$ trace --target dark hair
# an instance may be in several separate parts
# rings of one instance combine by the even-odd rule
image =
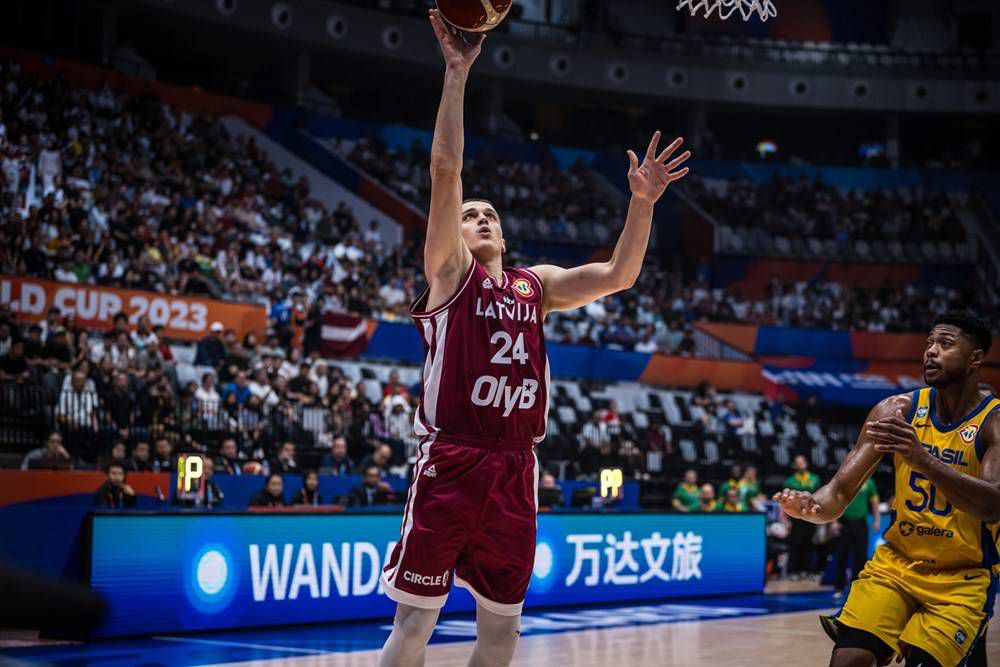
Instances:
[[[123,473],[125,472],[125,468],[123,463],[116,460],[114,460],[106,465],[105,472],[109,473],[112,468],[118,468],[122,469]]]
[[[950,312],[936,318],[933,326],[944,325],[951,325],[960,329],[962,333],[972,340],[976,349],[982,349],[985,354],[989,352],[992,341],[992,335],[987,321],[974,315],[956,312]]]
[[[498,210],[496,206],[492,201],[482,197],[471,197],[464,200],[461,205],[463,207],[467,204],[471,202],[482,202],[487,204],[491,206],[494,210]]]
[[[318,470],[313,469],[309,469],[303,472],[303,485],[306,479],[311,475],[315,475],[318,480],[319,476]]]

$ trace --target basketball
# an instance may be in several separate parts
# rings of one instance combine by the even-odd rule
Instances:
[[[486,32],[495,28],[502,22],[509,12],[512,6],[512,0],[437,0],[437,6],[442,15],[448,23],[460,30],[468,32]]]

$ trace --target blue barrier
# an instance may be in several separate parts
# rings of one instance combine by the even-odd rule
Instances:
[[[823,359],[841,359],[848,360],[853,358],[853,354],[850,333],[845,331],[830,331],[768,326],[760,326],[756,339],[755,354],[765,356],[805,356]]]
[[[610,381],[637,381],[649,363],[651,354],[620,351],[588,346],[548,343],[547,348],[552,376],[560,377],[582,377]],[[419,334],[412,323],[380,322],[362,357],[377,359],[387,359],[420,364],[424,359],[423,348]]]
[[[223,509],[244,510],[248,505],[251,498],[265,486],[266,478],[262,476],[236,475],[216,475],[213,479],[224,495]],[[319,492],[324,504],[335,504],[340,496],[345,495],[362,481],[360,475],[340,477],[323,474],[320,478]],[[295,494],[302,486],[303,475],[284,475],[284,498],[287,504]],[[399,477],[390,477],[386,479],[396,492],[405,493],[408,485],[407,480]],[[176,476],[174,476],[172,486],[176,489]]]
[[[79,581],[83,579],[81,552],[83,521],[93,509],[93,494],[76,494],[0,507],[0,522],[10,539],[0,540],[0,562],[54,578]],[[250,498],[265,485],[265,477],[247,475],[237,476],[218,474],[213,479],[225,496],[219,511],[225,512],[240,511],[248,507]],[[337,477],[323,474],[320,478],[320,492],[324,505],[331,505],[362,481],[359,476]],[[622,500],[604,508],[620,511],[639,511],[639,483],[625,481]],[[560,482],[564,497],[563,509],[570,509],[574,489],[587,487],[596,488],[596,482],[578,481]],[[168,500],[161,501],[140,495],[138,509],[164,511],[191,511],[173,508]],[[301,486],[302,475],[284,475],[284,497],[287,503]],[[407,480],[394,477],[387,479],[402,503],[407,489]],[[375,511],[392,511],[392,507],[382,506]],[[171,488],[176,488],[176,476],[172,476]],[[352,508],[351,512],[366,511],[362,508]]]
[[[421,364],[424,360],[424,352],[420,335],[412,322],[379,322],[377,327],[362,357],[378,359],[389,359],[397,361]]]
[[[380,591],[379,572],[399,536],[399,515],[118,515],[92,516],[89,579],[92,587],[110,601],[110,615],[94,634],[104,637],[125,635],[391,617],[395,604]],[[534,607],[756,592],[763,591],[765,547],[763,514],[713,515],[626,514],[613,517],[579,514],[540,515],[536,558],[526,607]],[[465,592],[453,592],[444,611],[471,611],[475,605]]]
[[[652,355],[645,353],[640,353],[585,346],[554,343],[548,343],[546,347],[548,353],[551,375],[558,377],[581,377],[607,381],[637,381],[646,368]]]
[[[638,482],[624,482],[622,489],[622,499],[611,505],[605,506],[620,511],[636,511],[640,510],[639,499],[640,488]],[[563,492],[564,500],[563,508],[567,509],[571,508],[572,498],[573,494],[577,489],[588,488],[598,489],[597,483],[588,481],[572,481],[569,480],[558,483]]]

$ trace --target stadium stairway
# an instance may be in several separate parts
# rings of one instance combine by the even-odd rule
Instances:
[[[399,223],[391,216],[380,210],[335,179],[320,170],[238,116],[227,116],[221,119],[227,130],[235,136],[245,136],[252,137],[259,148],[265,151],[280,169],[290,169],[296,178],[305,177],[309,182],[312,195],[332,211],[341,201],[353,210],[362,229],[366,229],[369,222],[373,220],[378,222],[380,234],[384,243],[391,248],[403,241],[403,231]]]

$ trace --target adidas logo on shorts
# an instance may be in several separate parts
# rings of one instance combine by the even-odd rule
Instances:
[[[437,472],[434,463],[424,470],[423,475],[432,478],[436,478]]]

